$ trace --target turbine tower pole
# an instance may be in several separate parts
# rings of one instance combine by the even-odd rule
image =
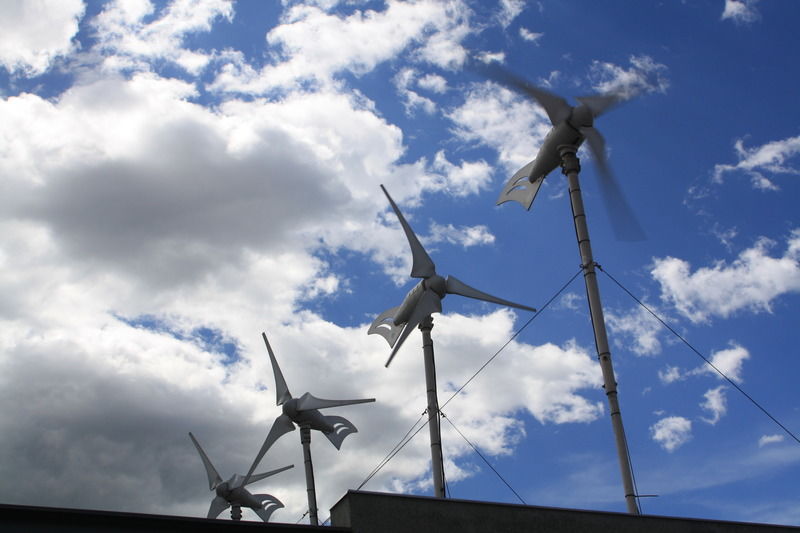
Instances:
[[[423,349],[428,403],[427,408],[430,437],[432,470],[434,485],[434,497],[445,498],[443,459],[441,440],[439,405],[437,393],[433,343],[431,335],[433,324],[433,318],[429,315],[418,324],[423,336]]]
[[[300,424],[300,431],[301,443],[303,448],[305,472],[307,489],[307,493],[309,512],[310,525],[314,526],[318,526],[318,518],[317,505],[315,493],[315,486],[310,447],[311,437],[311,429],[310,424]]]
[[[242,516],[241,505],[237,503],[233,503],[231,506],[231,512],[230,510],[231,518],[234,521],[240,521]]]
[[[609,406],[628,512],[632,514],[639,514],[633,482],[632,470],[619,405],[616,380],[613,369],[593,257],[578,176],[580,171],[580,163],[576,153],[577,147],[570,145],[563,145],[558,147],[562,161],[562,172],[566,175],[569,185],[569,195],[580,254],[596,347],[604,381],[604,387],[608,400]]]

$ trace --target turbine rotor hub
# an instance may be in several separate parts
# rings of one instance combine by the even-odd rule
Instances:
[[[294,420],[297,418],[299,413],[297,409],[297,404],[298,402],[296,398],[292,398],[292,399],[286,402],[282,406],[282,410],[283,414]]]
[[[573,109],[570,122],[577,128],[586,127],[592,127],[594,117],[590,108],[583,104],[582,104]]]
[[[424,280],[426,288],[433,290],[440,298],[444,298],[447,292],[446,287],[446,280],[442,277],[436,274]]]

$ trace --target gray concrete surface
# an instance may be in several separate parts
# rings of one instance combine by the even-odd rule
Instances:
[[[331,508],[331,526],[350,528],[353,533],[422,533],[426,532],[447,533],[539,532],[556,533],[608,532],[621,533],[785,533],[792,531],[800,531],[798,527],[653,516],[633,516],[628,514],[470,501],[369,492],[350,491]]]

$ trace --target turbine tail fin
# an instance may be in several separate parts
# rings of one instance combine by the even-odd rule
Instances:
[[[253,496],[261,502],[261,507],[250,507],[264,522],[268,522],[272,514],[277,510],[284,507],[283,503],[274,496],[267,494],[254,494]]]
[[[348,420],[342,417],[336,416],[326,416],[325,419],[327,423],[334,427],[334,431],[322,433],[326,436],[326,438],[339,450],[345,438],[349,435],[358,432],[357,428]]]
[[[537,178],[531,181],[531,173],[537,161],[534,159],[515,173],[505,184],[495,205],[499,205],[509,201],[516,201],[526,209],[529,210],[543,182],[543,178]]]
[[[415,327],[419,325],[424,318],[436,312],[440,313],[442,311],[441,298],[430,289],[426,289],[423,293],[413,310],[399,337],[385,366],[389,366],[399,349]]]
[[[402,325],[395,325],[393,319],[400,307],[401,306],[396,306],[381,313],[373,322],[368,330],[368,334],[378,334],[385,338],[390,347],[394,345],[398,337],[402,331]]]

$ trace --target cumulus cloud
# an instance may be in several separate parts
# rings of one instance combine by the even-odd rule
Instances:
[[[745,24],[752,23],[760,19],[760,14],[756,7],[759,0],[725,0],[723,12],[721,16],[721,20],[731,20],[738,24]]]
[[[717,183],[722,183],[725,175],[730,173],[741,172],[749,176],[753,187],[763,191],[775,191],[780,188],[765,174],[774,175],[785,174],[796,175],[800,174],[800,170],[791,164],[793,160],[800,152],[800,135],[777,141],[770,142],[750,148],[745,147],[743,138],[735,141],[734,147],[739,160],[736,164],[717,164],[714,168],[712,180]]]
[[[576,310],[579,308],[579,304],[585,300],[585,297],[573,292],[567,292],[559,299],[557,304],[557,308],[563,309]]]
[[[498,16],[500,23],[503,27],[507,27],[524,9],[527,3],[523,0],[500,0],[500,12]]]
[[[450,163],[443,154],[433,162],[407,159],[402,132],[378,113],[371,101],[332,83],[262,98],[227,97],[209,106],[199,103],[201,62],[187,62],[187,35],[229,20],[229,3],[204,2],[193,12],[181,1],[156,10],[149,2],[110,3],[92,26],[100,33],[94,55],[132,67],[112,70],[107,63],[84,65],[93,72],[51,99],[28,93],[0,100],[0,325],[0,401],[16,408],[0,412],[0,477],[19,481],[0,487],[3,502],[204,516],[210,499],[202,464],[186,434],[192,430],[224,477],[245,471],[277,413],[272,372],[259,332],[267,331],[291,390],[331,397],[377,396],[376,404],[341,410],[359,429],[338,452],[323,439],[313,437],[320,509],[328,507],[349,487],[356,487],[425,408],[423,371],[415,342],[405,345],[389,370],[382,367],[388,348],[381,338],[365,335],[365,324],[344,328],[305,308],[308,298],[335,297],[347,284],[333,264],[340,250],[362,257],[375,270],[408,272],[407,244],[377,186],[384,182],[401,206],[415,206],[427,190],[470,195],[487,183],[485,162]],[[509,454],[526,430],[518,415],[525,410],[540,424],[589,423],[604,415],[599,369],[587,349],[572,342],[536,345],[512,342],[489,369],[445,409],[476,444],[491,454]],[[436,316],[437,369],[444,399],[512,336],[516,315],[509,310]],[[425,483],[429,448],[422,434],[368,485],[373,490],[399,490]],[[258,485],[287,504],[276,519],[294,521],[306,508],[301,467]],[[445,31],[452,22],[438,16],[457,4],[421,2],[388,6],[423,21],[410,41]],[[264,470],[301,461],[296,432],[281,439],[261,463]],[[471,246],[492,240],[488,228],[438,225],[440,238]],[[459,476],[472,475],[462,460],[468,448],[448,443],[448,460]],[[341,36],[349,24],[374,23],[384,15],[363,13],[353,19],[338,17],[331,34]],[[284,22],[328,21],[322,2],[305,14],[291,11]],[[182,79],[167,77],[155,67],[163,61],[179,65]],[[270,37],[280,43],[295,42],[280,32]]]
[[[461,161],[458,166],[448,161],[443,150],[436,153],[431,169],[442,174],[444,178],[442,188],[455,196],[466,196],[472,194],[476,194],[489,187],[491,180],[491,174],[492,170],[488,163],[482,160],[476,161]]]
[[[211,59],[211,53],[188,49],[183,46],[184,39],[190,34],[211,29],[213,23],[220,18],[230,21],[233,16],[233,3],[229,0],[174,1],[157,13],[156,6],[148,0],[137,0],[127,2],[117,1],[109,3],[92,22],[98,36],[98,49],[106,55],[105,66],[111,69],[120,68],[150,70],[150,60],[161,59],[173,62],[193,74],[199,73]]]
[[[658,355],[661,351],[661,343],[658,336],[664,326],[657,320],[644,308],[639,307],[628,313],[618,313],[612,310],[608,310],[605,315],[608,326],[615,334],[615,346],[624,347],[639,355]]]
[[[667,77],[667,66],[657,62],[647,55],[634,55],[629,58],[630,67],[626,68],[612,63],[595,60],[590,67],[589,78],[594,90],[603,93],[607,92],[620,94],[624,98],[629,99],[644,93],[665,93],[669,86],[669,81]]]
[[[41,75],[51,67],[55,59],[69,54],[77,48],[72,40],[78,31],[78,25],[84,14],[85,6],[81,0],[9,0],[0,3],[0,65],[11,73],[31,77]]]
[[[466,248],[472,246],[493,244],[495,239],[494,235],[489,232],[488,228],[484,225],[455,227],[451,224],[446,225],[442,225],[434,223],[431,227],[430,235],[424,241],[429,243],[446,242],[453,244],[458,244]]]
[[[460,42],[473,31],[469,21],[470,9],[460,0],[425,0],[413,3],[390,0],[382,11],[356,9],[348,15],[331,13],[318,6],[307,4],[296,4],[288,8],[282,18],[281,24],[270,30],[266,42],[280,50],[279,60],[262,68],[251,66],[241,59],[230,61],[223,67],[210,87],[218,91],[262,94],[276,87],[291,88],[299,80],[313,80],[326,85],[339,71],[348,71],[358,75],[371,71],[379,64],[395,57],[405,51],[421,62],[447,68],[459,67],[466,59],[466,52]]]
[[[529,42],[537,43],[544,35],[544,33],[537,32],[533,32],[527,29],[528,28],[521,27],[519,32],[522,39]]]
[[[720,386],[718,387],[707,391],[704,395],[704,401],[699,405],[703,410],[709,413],[709,417],[700,417],[703,421],[714,426],[719,421],[721,417],[725,415],[727,411],[727,399],[725,395],[726,387],[724,386]]]
[[[407,115],[413,116],[415,110],[420,109],[428,114],[432,114],[436,112],[436,104],[430,99],[422,96],[410,88],[416,77],[416,72],[410,68],[406,68],[398,72],[393,79],[394,84],[402,100]]]
[[[675,366],[668,366],[664,369],[658,371],[658,376],[662,383],[669,384],[684,378],[684,374],[682,373],[680,368]]]
[[[749,350],[731,341],[730,348],[712,352],[710,359],[711,364],[733,381],[739,383],[743,381],[741,374],[744,361],[750,358]],[[717,376],[722,379],[716,371],[708,365],[703,364],[692,372],[696,374],[709,373]]]
[[[768,254],[776,243],[766,238],[759,239],[753,247],[745,250],[730,264],[720,260],[710,267],[702,267],[693,272],[689,263],[681,259],[670,257],[655,259],[651,274],[661,286],[661,300],[672,305],[678,312],[695,323],[705,322],[716,316],[725,318],[739,311],[770,312],[774,300],[783,294],[800,291],[800,230],[793,230],[787,240],[786,249],[781,256],[774,257]]]
[[[438,94],[446,93],[447,87],[447,82],[444,77],[434,74],[426,74],[419,79],[417,83],[420,87]]]
[[[758,442],[759,448],[767,445],[776,443],[783,442],[785,439],[784,435],[778,434],[771,435],[764,435],[760,437]]]
[[[538,147],[552,126],[543,109],[530,100],[522,98],[511,91],[490,82],[473,85],[467,92],[464,103],[447,114],[455,125],[455,134],[465,141],[488,145],[499,153],[499,162],[509,171],[513,172],[534,158]]]
[[[687,442],[692,438],[691,432],[692,424],[690,420],[679,416],[670,416],[662,419],[650,427],[651,438],[668,452],[672,452]]]

